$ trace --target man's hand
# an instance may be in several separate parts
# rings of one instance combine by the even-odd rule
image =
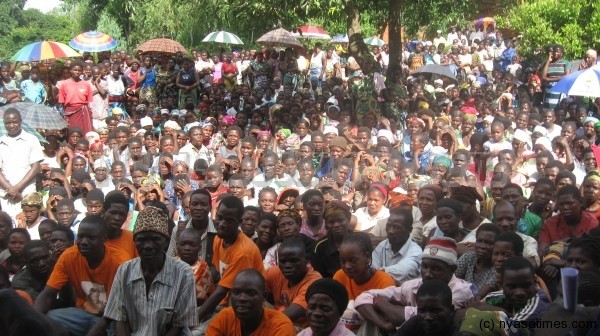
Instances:
[[[8,198],[15,201],[19,201],[22,197],[20,196],[21,192],[21,191],[18,187],[14,186],[10,186],[10,187],[6,189],[6,194],[7,198]]]

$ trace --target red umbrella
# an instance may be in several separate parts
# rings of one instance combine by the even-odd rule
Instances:
[[[292,31],[292,35],[293,35],[299,38],[318,39],[324,39],[328,40],[332,38],[329,35],[322,27],[304,25],[297,28]]]

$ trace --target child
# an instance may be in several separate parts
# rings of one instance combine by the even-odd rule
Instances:
[[[241,142],[240,153],[241,151],[242,157],[239,159],[243,159],[247,157],[254,157],[255,152],[257,144],[257,142],[255,138],[251,136],[246,136],[248,137],[243,138]]]
[[[202,305],[214,290],[214,287],[210,270],[208,263],[202,259],[198,257],[201,249],[201,233],[193,228],[187,228],[180,232],[177,241],[177,257],[191,266],[194,274],[196,298],[198,306]]]
[[[39,72],[37,68],[33,68],[30,74],[30,78],[22,81],[20,87],[26,99],[32,102],[39,104],[43,104],[47,98],[47,94],[43,84],[40,81],[39,76]]]
[[[486,185],[490,186],[489,183],[493,174],[493,170],[494,166],[498,163],[498,155],[502,149],[507,149],[512,150],[512,144],[509,142],[504,140],[504,135],[505,129],[504,125],[500,122],[493,122],[491,125],[491,130],[490,139],[483,144],[483,148],[485,152],[484,156],[486,159],[486,170],[488,173],[486,177]]]

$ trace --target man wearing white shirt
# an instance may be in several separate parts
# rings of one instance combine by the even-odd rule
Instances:
[[[442,32],[441,30],[437,30],[437,35],[433,40],[433,44],[436,49],[439,47],[439,44],[444,44],[444,45],[448,44],[448,43],[445,37],[442,36]]]
[[[41,162],[44,158],[43,151],[38,139],[35,136],[23,131],[21,127],[22,123],[20,112],[12,108],[8,108],[4,113],[4,125],[7,131],[7,135],[0,137],[0,203],[2,210],[6,212],[14,219],[17,214],[21,211],[21,206],[20,202],[24,196],[36,191],[35,184],[35,178],[41,169]]]
[[[452,27],[450,33],[448,33],[447,40],[447,44],[453,45],[455,40],[459,40],[459,39],[458,35],[456,31],[456,27]]]
[[[178,157],[183,159],[183,161],[187,163],[189,167],[193,167],[195,162],[199,159],[205,159],[209,166],[213,164],[215,161],[213,153],[205,146],[203,144],[203,138],[204,138],[201,126],[192,126],[188,132],[189,138],[190,138],[189,143],[182,147],[179,152]]]

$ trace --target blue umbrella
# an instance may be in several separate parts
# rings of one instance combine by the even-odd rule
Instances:
[[[340,34],[335,36],[328,42],[331,43],[349,43],[349,39],[347,35],[343,34]]]
[[[592,67],[572,73],[563,78],[554,85],[550,90],[551,93],[559,93],[571,96],[600,97],[600,65],[596,65]]]

